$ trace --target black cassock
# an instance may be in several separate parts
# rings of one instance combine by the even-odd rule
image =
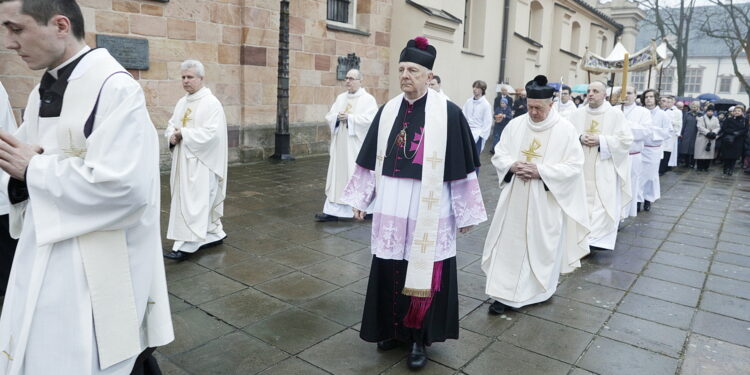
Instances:
[[[418,342],[426,345],[451,339],[457,339],[459,334],[457,271],[455,257],[443,260],[439,292],[435,292],[420,329],[406,327],[403,322],[411,303],[411,297],[402,294],[409,261],[382,259],[373,255],[360,333],[361,339],[372,342],[394,339],[407,343]],[[383,176],[399,178],[421,179],[423,165],[405,157],[396,140],[402,129],[406,130],[406,153],[409,157],[415,152],[410,148],[421,136],[425,123],[425,108],[427,95],[410,105],[405,99],[401,105],[389,137],[383,167]],[[480,166],[478,153],[468,124],[460,108],[448,100],[447,107],[447,136],[444,182],[463,179]],[[357,165],[370,170],[375,170],[379,121],[383,108],[381,107],[375,117],[357,159]],[[429,131],[425,140],[429,142]]]

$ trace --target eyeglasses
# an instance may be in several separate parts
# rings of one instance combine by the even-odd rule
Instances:
[[[352,77],[345,77],[346,82],[347,81],[350,81],[359,80],[358,78]]]

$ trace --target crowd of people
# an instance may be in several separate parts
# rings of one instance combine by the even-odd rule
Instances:
[[[382,351],[408,347],[407,367],[418,370],[427,364],[427,345],[459,337],[458,308],[457,236],[488,219],[479,183],[480,154],[491,138],[492,165],[501,190],[485,243],[480,265],[486,276],[489,315],[546,301],[555,293],[560,274],[574,271],[591,251],[613,251],[620,221],[650,207],[660,197],[659,176],[678,164],[706,172],[714,158],[722,160],[725,174],[731,176],[738,159],[749,154],[748,119],[743,106],[736,106],[727,114],[716,114],[713,107],[692,102],[686,112],[671,98],[649,89],[639,95],[630,86],[613,94],[603,82],[591,82],[584,104],[577,104],[567,85],[557,92],[542,75],[533,78],[513,97],[506,86],[489,105],[486,82],[477,80],[462,108],[452,102],[440,88],[441,80],[432,71],[438,52],[426,38],[410,39],[398,58],[398,78],[402,92],[379,107],[363,86],[363,76],[356,68],[346,73],[346,91],[339,95],[325,118],[332,136],[323,210],[314,219],[323,222],[343,219],[372,220],[372,260],[359,336]],[[5,289],[0,326],[0,368],[7,374],[159,374],[153,350],[174,340],[163,258],[180,262],[201,249],[220,244],[226,238],[221,221],[228,177],[226,117],[221,103],[204,84],[205,68],[198,60],[185,60],[180,67],[184,97],[177,102],[164,135],[172,154],[170,210],[167,238],[174,241],[171,251],[161,254],[159,144],[140,84],[105,50],[86,46],[82,12],[74,1],[0,0],[0,20],[6,28],[6,46],[20,54],[30,69],[46,71],[30,95],[21,127],[17,127],[0,85],[0,164],[3,187],[0,246]]]

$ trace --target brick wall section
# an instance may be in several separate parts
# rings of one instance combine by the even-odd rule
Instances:
[[[143,87],[152,120],[160,131],[165,128],[174,106],[184,93],[179,82],[179,65],[185,58],[199,59],[206,65],[206,83],[224,105],[230,127],[230,158],[234,163],[269,157],[273,152],[273,129],[276,119],[276,103],[279,21],[279,0],[174,0],[166,3],[144,0],[78,0],[82,7],[86,24],[86,40],[93,48],[96,34],[102,34],[143,38],[149,40],[150,70],[130,71]],[[290,55],[291,83],[289,112],[293,145],[292,152],[297,156],[327,152],[330,135],[322,119],[337,95],[344,90],[343,82],[336,80],[337,58],[353,52],[360,56],[365,86],[381,104],[387,99],[388,71],[391,55],[388,44],[390,28],[391,0],[357,0],[357,29],[368,32],[369,36],[330,30],[326,21],[327,0],[292,0],[290,11]],[[0,49],[0,79],[8,91],[18,120],[29,92],[38,81],[42,73],[29,71],[14,52]],[[163,162],[168,159],[166,144],[162,141]]]

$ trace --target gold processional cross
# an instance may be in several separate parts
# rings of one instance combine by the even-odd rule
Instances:
[[[534,158],[538,158],[542,157],[542,155],[536,152],[542,145],[541,144],[536,138],[533,138],[533,139],[527,150],[523,150],[522,152],[526,157],[526,161],[528,162],[532,162]]]
[[[444,160],[443,159],[438,157],[437,154],[437,152],[433,152],[433,156],[432,157],[428,157],[427,160],[428,162],[432,163],[432,168],[434,169],[438,166],[436,165],[440,163]]]
[[[600,128],[599,130],[600,123],[597,121],[592,119],[589,129],[586,130],[586,133],[593,134],[599,134],[600,132]]]
[[[425,253],[427,249],[428,246],[431,246],[435,244],[435,242],[429,240],[429,235],[426,233],[424,233],[423,238],[422,240],[418,240],[414,241],[415,244],[420,246],[420,249],[421,253]]]
[[[186,127],[187,122],[193,119],[188,116],[192,113],[192,111],[189,107],[184,114],[183,118],[181,119],[182,125],[182,127]]]

